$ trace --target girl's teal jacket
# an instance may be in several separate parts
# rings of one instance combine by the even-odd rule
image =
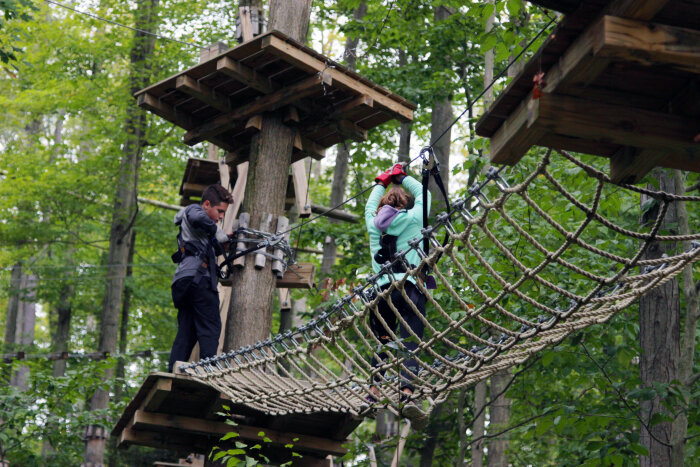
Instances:
[[[422,184],[410,176],[406,176],[402,182],[403,187],[409,191],[415,198],[415,205],[409,210],[403,210],[394,218],[386,231],[387,234],[397,236],[397,251],[409,249],[408,241],[421,236],[421,231],[423,227],[423,200]],[[379,250],[381,233],[374,223],[380,198],[384,195],[386,189],[379,184],[372,191],[365,208],[365,217],[366,225],[369,235],[372,267],[375,273],[379,273],[380,267],[373,258]],[[416,251],[412,250],[406,256],[407,261],[416,267],[420,262],[420,257]],[[379,287],[390,282],[390,277],[385,274],[378,281]],[[394,273],[398,281],[404,277],[404,273]],[[428,191],[428,210],[430,209],[431,195]],[[408,280],[415,284],[415,279],[409,275]]]

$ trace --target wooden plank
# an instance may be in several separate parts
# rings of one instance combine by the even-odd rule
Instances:
[[[307,217],[311,215],[311,210],[310,206],[308,180],[308,176],[306,172],[306,165],[305,160],[302,159],[291,164],[292,179],[294,190],[295,203],[300,217]]]
[[[209,140],[234,125],[237,121],[244,120],[267,111],[272,111],[289,104],[301,98],[318,93],[322,90],[322,86],[329,86],[333,83],[329,73],[325,72],[320,75],[316,75],[262,97],[248,104],[241,106],[233,112],[219,116],[197,127],[190,130],[185,134],[184,142],[189,145],[193,145],[206,139]]]
[[[263,75],[233,59],[227,56],[220,58],[217,62],[217,70],[222,73],[264,94],[269,94],[277,90],[281,87]]]
[[[491,139],[490,150],[490,159],[493,164],[507,164],[512,165],[518,162],[522,158],[532,145],[536,144],[544,133],[542,129],[536,127],[532,128],[530,124],[534,110],[536,101],[534,101],[529,97],[522,101],[516,110],[501,126]]]
[[[537,100],[533,101],[536,105],[535,110],[530,116],[530,126],[550,132],[591,140],[649,149],[657,149],[668,153],[687,152],[700,158],[700,144],[693,140],[700,132],[700,119],[683,117],[645,110],[612,105],[566,96],[544,94]]]
[[[322,160],[325,156],[325,149],[310,139],[300,135],[301,141],[301,151],[310,157],[316,160]]]
[[[181,193],[184,195],[193,195],[200,196],[207,187],[208,185],[194,183],[184,182],[181,188]]]
[[[149,411],[157,411],[172,390],[172,379],[164,378],[158,378],[158,379],[149,391],[142,404],[142,409]]]
[[[267,213],[263,212],[261,216],[259,231],[264,232],[270,233],[273,220],[273,216],[271,213]],[[263,253],[268,252],[267,248],[263,248],[255,254],[254,265],[255,269],[264,269],[266,262],[266,257]]]
[[[236,431],[239,435],[236,439],[259,442],[261,438],[257,433],[264,432],[266,437],[270,439],[270,444],[280,446],[291,444],[303,451],[341,456],[347,453],[347,449],[342,447],[343,441],[337,441],[313,436],[294,433],[282,432],[268,428],[245,425],[241,423],[234,427],[221,421],[214,421],[197,418],[147,412],[140,410],[136,410],[132,418],[133,426],[130,431],[135,432],[144,431],[148,432],[155,431],[172,431],[185,434],[197,434],[221,436],[232,431]]]
[[[596,55],[615,60],[639,63],[645,65],[669,65],[675,68],[700,75],[700,31],[626,19],[612,16],[604,16],[602,20],[604,31],[603,43],[597,46]]]
[[[281,311],[287,311],[291,310],[291,300],[290,293],[289,289],[283,288],[278,288],[278,294],[279,306]]]
[[[282,261],[284,258],[284,251],[276,247],[273,252],[273,256],[280,259],[272,261],[271,269],[274,274],[279,278],[283,277],[284,270],[284,266]],[[290,237],[291,231],[288,231],[289,221],[287,217],[283,216],[279,216],[276,223],[275,233],[285,232],[284,236],[284,240],[288,242]],[[283,301],[280,301],[281,306]]]
[[[360,127],[352,122],[348,120],[338,120],[340,121],[330,123],[331,128],[332,128],[339,133],[348,139],[358,142],[362,142],[366,141],[367,137],[367,130]]]
[[[413,121],[413,111],[407,107],[339,70],[328,67],[323,61],[316,58],[273,35],[262,38],[261,48],[267,49],[271,53],[277,56],[299,68],[311,73],[324,72],[329,72],[336,86],[351,90],[358,94],[365,95],[371,97],[376,105],[387,111],[393,116],[403,122]]]
[[[302,288],[311,289],[314,283],[315,269],[315,265],[312,263],[295,263],[297,264],[290,265],[282,278],[277,280],[276,285],[277,288]]]
[[[619,145],[597,141],[591,141],[587,139],[571,137],[552,133],[545,133],[539,140],[537,144],[543,146],[550,148],[577,152],[594,155],[609,157],[621,148]]]
[[[633,184],[637,183],[664,158],[666,153],[658,150],[642,150],[631,147],[621,147],[610,159],[610,177],[614,183],[620,183]]]
[[[201,102],[214,108],[222,112],[230,112],[231,108],[228,97],[217,92],[187,75],[177,77],[175,86],[178,90],[193,97]]]
[[[606,14],[645,21],[650,20],[668,4],[670,0],[615,0],[607,7]]]

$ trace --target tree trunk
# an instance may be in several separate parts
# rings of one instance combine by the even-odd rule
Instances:
[[[448,96],[442,99],[433,103],[431,118],[431,135],[430,139],[434,152],[436,158],[440,165],[440,174],[445,188],[449,196],[449,189],[450,169],[449,164],[451,140],[451,131],[450,126],[453,120],[453,116],[451,100]],[[435,182],[432,179],[429,186],[432,194],[432,207],[431,212],[435,214],[443,211],[446,207],[445,201]],[[452,13],[445,7],[439,6],[434,9],[434,19],[436,23],[447,19]]]
[[[349,149],[345,142],[337,147],[337,152],[331,189],[330,204],[331,207],[338,205],[343,201],[347,180],[349,165]],[[337,256],[337,247],[335,240],[332,236],[327,236],[324,242],[322,262],[320,272],[322,277],[330,275],[335,264]],[[356,49],[360,38],[348,38],[346,41],[344,55],[348,69],[354,70],[356,65]],[[355,10],[353,16],[354,20],[359,20],[363,18],[367,11],[367,5],[363,1]],[[339,223],[340,221],[333,219],[327,219],[331,223]]]
[[[502,394],[512,378],[510,371],[506,369],[498,372],[491,376],[490,381],[490,402],[489,411],[490,415],[489,420],[489,432],[497,433],[505,429],[508,425],[510,417],[510,405],[511,401]],[[509,442],[507,434],[503,434],[490,440],[488,444],[488,467],[508,467],[507,452]]]
[[[472,463],[472,467],[483,467],[484,443],[483,437],[485,433],[484,427],[485,423],[486,386],[486,381],[480,381],[474,388],[474,401],[473,412],[476,416],[472,423],[472,442],[471,447]]]
[[[70,329],[72,314],[72,300],[74,292],[74,285],[70,282],[73,276],[72,271],[65,277],[69,280],[62,285],[60,290],[59,301],[56,307],[56,312],[57,316],[54,336],[53,349],[56,352],[65,352],[69,350]],[[54,361],[52,373],[54,377],[59,377],[65,374],[67,360],[63,359],[58,359]],[[69,259],[65,264],[72,267],[75,264]],[[74,250],[71,248],[67,250],[69,253]]]
[[[420,451],[420,467],[429,467],[433,465],[435,450],[438,444],[439,435],[442,431],[438,425],[445,403],[437,404],[431,412],[428,425],[426,429],[426,436],[423,442],[423,445]]]
[[[693,265],[689,265],[684,268],[682,276],[685,307],[684,326],[680,351],[680,358],[678,370],[678,378],[683,386],[688,392],[692,392],[694,386],[692,381],[694,362],[697,323],[700,316],[700,308],[698,295],[693,276]],[[682,409],[673,423],[672,432],[672,466],[679,467],[684,464],[684,450],[688,424],[687,409]],[[685,202],[677,202],[677,213],[679,234],[684,235],[690,234],[687,208]],[[678,194],[685,194],[685,178],[680,170],[673,170],[675,186]],[[690,250],[690,241],[683,241],[682,246],[683,251]],[[685,400],[686,406],[691,407],[692,400]]]
[[[465,458],[467,444],[466,425],[464,418],[464,410],[466,405],[466,401],[468,388],[460,390],[458,397],[458,410],[457,412],[459,436],[458,454],[455,466],[459,467],[463,467]]]
[[[639,301],[640,327],[640,345],[641,349],[640,366],[641,381],[644,386],[653,388],[654,383],[667,384],[678,377],[680,349],[680,296],[678,282],[675,278],[645,295]],[[671,444],[672,438],[672,422],[663,422],[650,427],[649,431],[641,425],[641,442],[649,451],[649,456],[640,456],[640,466],[647,467],[668,466],[672,465],[672,448],[663,443]],[[641,403],[641,419],[649,426],[649,421],[653,415],[664,411],[660,398],[657,396],[652,399]],[[654,242],[644,255],[644,259],[657,259],[665,253],[673,254],[676,246],[665,242]],[[672,193],[678,192],[671,171],[655,169],[660,190]],[[678,220],[677,207],[673,203],[668,210],[662,228],[668,230],[677,230],[675,226]],[[642,215],[642,224],[651,223],[659,211],[657,206]],[[646,200],[642,195],[641,203]]]
[[[22,272],[22,262],[18,262],[12,267],[7,311],[4,343],[6,352],[11,352],[15,350],[17,330],[17,322],[21,300],[21,289],[23,273]]]
[[[26,350],[32,345],[34,338],[34,331],[36,319],[36,278],[33,274],[23,275],[21,280],[19,301],[17,311],[15,343],[22,349]],[[10,384],[23,390],[27,389],[29,370],[29,366],[20,366],[15,372],[11,379]]]
[[[110,244],[107,259],[108,271],[101,315],[100,337],[98,350],[114,353],[117,347],[118,323],[124,288],[129,252],[129,242],[133,225],[137,212],[137,195],[138,173],[146,128],[146,113],[132,104],[128,106],[125,127],[127,138],[124,145],[117,183],[110,233]],[[148,62],[152,54],[155,40],[154,36],[136,31],[130,55],[130,94],[146,86],[149,73]],[[106,428],[91,426],[86,431],[86,450],[83,464],[88,467],[104,465]],[[142,31],[156,31],[158,19],[157,10],[159,0],[138,0],[134,11],[135,19],[135,28]],[[91,397],[91,410],[107,409],[109,401],[109,393],[101,388]],[[105,371],[105,379],[111,379],[114,371]]]
[[[407,162],[411,160],[410,149],[410,142],[413,123],[412,121],[400,123],[399,132],[398,162]],[[403,49],[399,49],[399,67],[405,67],[408,63],[406,51]]]
[[[249,168],[243,210],[251,214],[250,222],[251,228],[258,229],[262,218],[270,214],[275,218],[282,214],[285,200],[288,171],[291,159],[294,131],[283,123],[281,116],[275,113],[268,113],[263,116],[262,129],[252,138],[249,162]],[[269,336],[271,324],[273,297],[275,290],[275,279],[268,260],[264,269],[256,270],[252,261],[248,260],[245,266],[233,272],[232,299],[226,326],[226,341],[223,350],[229,350],[265,339]],[[311,0],[271,0],[269,28],[279,30],[304,44],[309,21]]]

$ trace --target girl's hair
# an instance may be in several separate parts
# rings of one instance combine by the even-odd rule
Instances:
[[[415,202],[413,196],[406,192],[403,188],[395,186],[388,190],[379,200],[378,210],[382,208],[385,205],[389,205],[399,210],[404,209],[411,209]]]

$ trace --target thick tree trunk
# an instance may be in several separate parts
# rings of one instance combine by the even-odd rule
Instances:
[[[512,377],[509,370],[501,370],[490,377],[490,402],[489,410],[490,414],[489,421],[489,432],[494,433],[502,431],[507,427],[510,419],[510,399],[506,398],[505,394],[501,394],[509,383]],[[488,444],[488,467],[505,467],[509,466],[507,452],[509,442],[507,433],[491,439]]]
[[[288,171],[291,160],[294,131],[283,123],[280,115],[273,113],[263,115],[262,129],[252,138],[249,162],[249,168],[243,210],[251,214],[250,222],[251,228],[258,229],[263,215],[272,214],[274,219],[283,213]],[[269,260],[263,269],[256,270],[252,261],[248,260],[245,267],[233,272],[232,299],[226,326],[226,338],[224,350],[229,350],[265,339],[269,336],[271,324],[273,297],[275,290],[275,277],[272,273]],[[303,43],[308,29],[311,0],[271,0],[269,29],[276,29]]]
[[[426,436],[423,442],[423,446],[420,450],[420,467],[429,467],[433,465],[435,451],[439,440],[439,435],[442,431],[438,425],[445,404],[444,402],[436,405],[430,415],[428,426],[427,426],[425,431]]]
[[[347,144],[344,143],[337,146],[337,152],[331,189],[330,206],[332,207],[337,205],[343,201],[347,180],[349,165],[349,150]],[[337,256],[337,247],[335,240],[332,236],[327,236],[324,242],[322,262],[320,272],[322,277],[330,275],[335,264]],[[350,70],[354,70],[356,65],[356,52],[359,38],[348,38],[346,42],[344,54],[346,65]],[[353,16],[354,20],[359,20],[363,18],[367,11],[367,4],[363,1],[355,10]],[[328,219],[329,223],[339,223],[340,221],[332,219]]]
[[[472,467],[483,467],[484,446],[485,422],[486,386],[486,381],[481,381],[474,386],[474,396],[473,413],[479,415],[474,418],[472,425],[472,443],[471,445]]]
[[[146,126],[146,114],[134,105],[129,105],[124,129],[127,134],[118,176],[110,233],[110,245],[107,257],[108,272],[101,316],[100,338],[98,350],[114,353],[117,347],[118,325],[127,268],[131,233],[137,212],[137,190],[141,151],[145,136]],[[154,36],[136,31],[130,55],[130,88],[131,94],[147,85],[149,71],[147,63],[152,54],[155,40]],[[106,428],[93,426],[86,429],[86,450],[83,464],[88,467],[104,465]],[[156,31],[158,19],[157,10],[159,0],[139,0],[134,11],[136,29],[146,31]],[[109,394],[105,389],[96,391],[91,400],[91,410],[98,410],[108,408]],[[112,379],[113,371],[106,371],[105,379]]]
[[[451,99],[447,97],[433,103],[431,118],[431,135],[430,140],[433,146],[435,156],[440,165],[440,172],[443,183],[449,196],[449,188],[450,170],[449,163],[450,159],[451,133],[450,125],[452,124],[453,118]],[[441,193],[436,184],[431,179],[430,188],[432,195],[433,210],[431,209],[433,215],[438,213],[446,208],[445,201]],[[434,11],[434,19],[436,23],[448,19],[452,13],[449,9],[443,6],[437,6]]]
[[[457,418],[459,434],[459,441],[457,457],[455,464],[458,467],[463,467],[465,458],[467,444],[466,425],[464,418],[464,412],[466,405],[467,393],[468,389],[467,388],[460,390],[458,397],[458,403]]]
[[[27,350],[32,344],[34,339],[34,331],[36,319],[36,277],[32,274],[24,275],[23,273],[20,288],[20,298],[17,311],[15,343],[19,348]],[[25,366],[21,366],[16,370],[11,379],[10,384],[23,390],[27,389],[29,373],[29,367]]]
[[[680,293],[677,279],[673,279],[658,287],[641,298],[639,304],[640,324],[640,373],[642,384],[647,387],[653,387],[654,383],[666,384],[677,378],[679,374],[680,340]],[[647,467],[668,466],[672,465],[672,422],[663,422],[650,427],[649,431],[641,425],[641,442],[649,451],[649,456],[640,456],[640,466]],[[650,400],[641,402],[641,418],[649,426],[649,421],[654,414],[665,411],[658,396]],[[665,253],[673,254],[675,245],[655,241],[649,248],[644,256],[645,260],[659,258]],[[677,192],[671,171],[659,169],[654,171],[658,178],[659,190],[672,193]],[[672,204],[666,215],[663,228],[675,231],[678,219],[677,207]],[[658,211],[655,207],[642,217],[642,223],[646,224],[654,219]],[[642,203],[646,200],[642,197]]]

